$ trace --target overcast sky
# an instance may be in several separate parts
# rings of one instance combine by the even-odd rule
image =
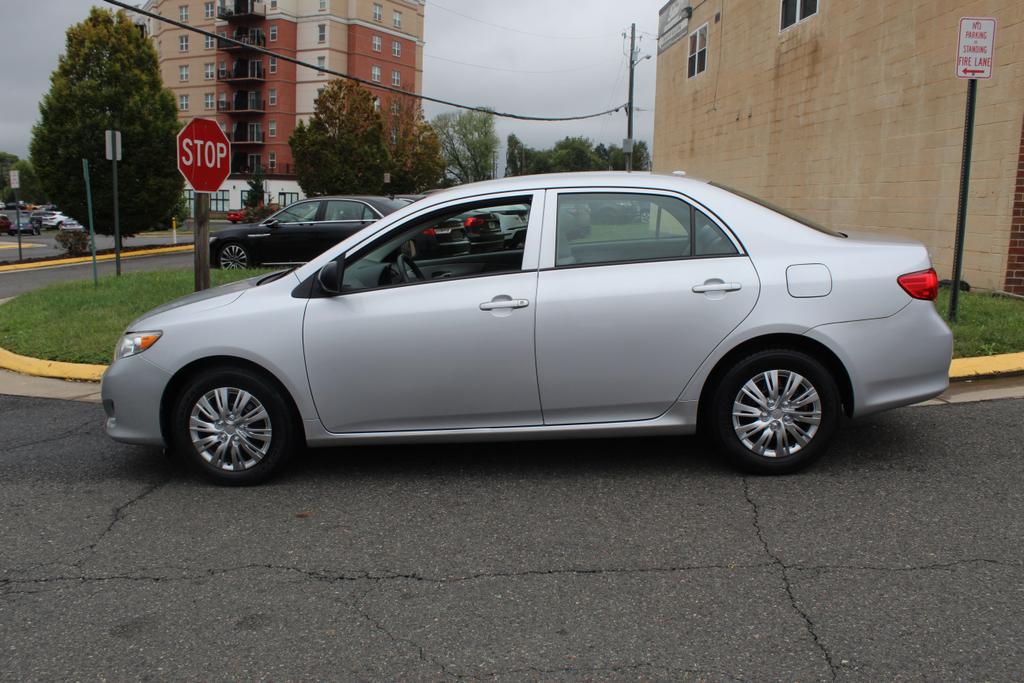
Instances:
[[[641,41],[641,56],[656,53],[657,12],[664,0],[522,0],[512,3],[490,0],[442,0],[440,5],[428,0],[426,8],[424,75],[423,94],[512,113],[542,116],[565,116],[603,111],[627,101],[627,62],[621,33],[635,20]],[[0,26],[4,27],[0,89],[3,100],[0,122],[0,150],[26,157],[31,128],[38,117],[38,102],[49,86],[49,77],[64,46],[65,28],[85,18],[94,0],[47,0],[43,2],[19,2],[0,0]],[[528,145],[543,148],[568,135],[584,135],[598,142],[620,144],[627,128],[624,112],[592,120],[560,123],[539,123],[497,119],[497,128],[501,143],[513,131]],[[635,138],[651,141],[653,118],[655,58],[637,66],[636,105]],[[428,103],[425,109],[428,118],[448,108]]]

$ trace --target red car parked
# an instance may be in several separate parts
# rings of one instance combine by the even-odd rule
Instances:
[[[244,210],[232,210],[227,212],[227,218],[231,223],[236,224],[244,220]]]

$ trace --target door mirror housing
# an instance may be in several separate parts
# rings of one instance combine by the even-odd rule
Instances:
[[[344,272],[344,263],[343,259],[338,259],[327,264],[320,270],[317,276],[318,283],[322,291],[327,294],[333,296],[340,294],[342,290],[342,283]]]

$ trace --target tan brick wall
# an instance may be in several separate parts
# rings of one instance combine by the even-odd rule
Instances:
[[[966,82],[954,77],[957,28],[960,16],[995,16],[998,20],[995,78],[979,83],[964,276],[974,286],[997,289],[1005,287],[1024,109],[1024,3],[1019,0],[905,0],[850,2],[819,0],[818,14],[780,33],[779,3],[760,0],[705,0],[696,5],[688,30],[709,24],[708,70],[691,79],[686,78],[687,39],[681,40],[658,56],[653,164],[656,171],[686,170],[689,174],[717,180],[772,200],[838,229],[894,232],[926,243],[941,277],[950,277],[961,157]]]

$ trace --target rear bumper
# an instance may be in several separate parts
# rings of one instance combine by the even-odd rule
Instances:
[[[112,364],[103,375],[101,389],[103,407],[106,414],[105,431],[112,439],[123,443],[164,446],[160,417],[160,405],[163,393],[171,377],[168,373],[149,362],[142,355],[120,359]]]
[[[846,367],[852,383],[854,400],[853,415],[860,416],[933,398],[948,388],[953,339],[951,331],[935,310],[934,303],[915,299],[899,312],[886,318],[823,325],[812,329],[805,335],[824,344],[834,351]]]

